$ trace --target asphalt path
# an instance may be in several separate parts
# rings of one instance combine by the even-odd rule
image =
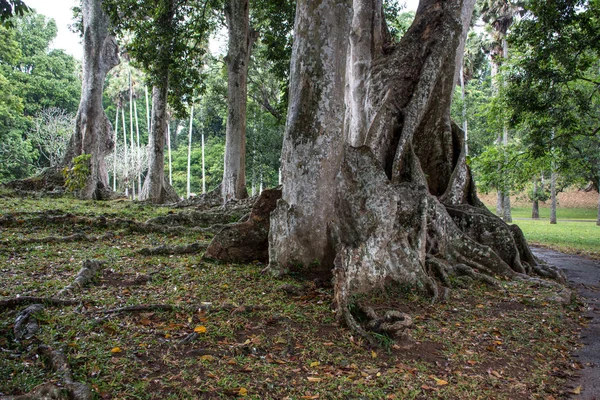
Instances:
[[[585,367],[576,381],[571,383],[575,387],[581,386],[581,394],[573,397],[584,400],[600,400],[600,262],[574,255],[570,255],[543,248],[532,248],[534,255],[540,259],[563,270],[571,286],[583,299],[587,306],[584,316],[588,321],[588,326],[582,330],[581,337],[583,345],[573,356]]]

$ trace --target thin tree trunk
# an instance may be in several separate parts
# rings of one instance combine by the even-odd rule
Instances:
[[[202,147],[202,193],[205,194],[206,192],[206,185],[205,166],[205,146],[204,137],[204,133],[203,131],[201,135]]]
[[[130,157],[130,163],[132,175],[131,180],[132,196],[132,200],[136,199],[135,198],[135,180],[136,176],[135,161],[135,149],[134,134],[133,111],[133,89],[131,77],[131,72],[129,72],[129,109],[130,113],[129,117],[130,121],[130,144],[131,148]]]
[[[190,115],[190,119],[188,137],[188,147],[187,170],[187,198],[189,198],[191,194],[191,158],[192,140],[193,118],[194,107],[192,104]]]
[[[501,190],[498,190],[497,194],[496,211],[496,215],[500,217],[501,218],[503,217],[504,209],[504,196]]]
[[[464,147],[465,155],[468,155],[468,126],[467,115],[466,92],[466,87],[464,77],[464,68],[461,62],[460,69],[460,73],[459,73],[461,89],[462,111],[462,117],[463,121],[462,127],[464,135]]]
[[[538,184],[537,179],[533,179],[533,196],[534,198],[532,204],[532,219],[539,219],[539,210],[538,189]]]
[[[171,139],[171,135],[170,122],[168,122],[167,125],[167,135],[168,155],[168,160],[169,166],[168,164],[169,172],[169,184],[172,185],[172,154]]]
[[[228,54],[226,58],[228,74],[228,111],[226,129],[226,139],[222,188],[223,201],[226,202],[231,199],[239,199],[247,197],[245,173],[247,79],[251,48],[257,36],[250,30],[249,19],[249,7],[248,0],[227,0],[225,4],[225,14],[229,33]]]
[[[119,106],[117,105],[115,121],[114,145],[113,162],[113,190],[115,193],[117,189],[116,180],[116,172],[117,160],[118,128]]]
[[[597,220],[596,225],[599,226],[600,226],[600,180],[599,178],[599,182],[598,189],[599,187],[598,194],[598,207]]]
[[[153,87],[152,96],[152,103],[153,107],[151,136],[149,140],[149,161],[150,167],[143,186],[142,191],[141,200],[149,200],[155,204],[163,204],[169,202],[177,202],[179,199],[170,184],[166,181],[164,171],[164,149],[168,127],[167,103],[168,77],[164,77],[162,85]]]
[[[124,179],[125,193],[126,197],[129,197],[129,170],[128,155],[127,140],[126,121],[125,116],[124,107],[121,108],[122,114],[122,126],[123,130],[124,148],[124,157],[123,161],[124,165]]]
[[[137,99],[133,104],[134,106],[135,124],[137,144],[136,159],[136,166],[138,186],[138,201],[141,191],[142,187],[141,176],[142,171],[141,160],[141,154],[140,139],[139,126],[137,106]]]
[[[64,166],[69,165],[75,157],[84,154],[91,154],[90,165],[90,175],[84,188],[77,193],[79,197],[85,199],[104,198],[103,191],[110,191],[107,167],[105,163],[105,158],[113,149],[115,145],[110,122],[103,111],[102,98],[104,83],[107,72],[119,63],[117,42],[109,31],[109,19],[102,9],[102,0],[83,0],[82,5],[83,27],[83,41],[84,47],[82,89],[81,97],[76,119],[76,127],[60,165]]]
[[[557,217],[556,213],[557,209],[556,184],[557,175],[555,171],[554,165],[554,163],[552,167],[551,178],[551,201],[550,220],[550,224],[556,224],[557,222]]]

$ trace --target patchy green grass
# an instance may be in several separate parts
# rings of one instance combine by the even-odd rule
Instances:
[[[51,296],[71,282],[85,259],[96,258],[107,262],[95,283],[76,295],[82,301],[80,306],[46,307],[39,317],[42,328],[35,339],[18,344],[14,339],[13,327],[17,310],[0,309],[0,394],[24,394],[40,384],[58,379],[36,355],[36,345],[41,342],[66,351],[76,379],[91,385],[97,398],[160,399],[248,397],[258,399],[328,399],[351,398],[396,399],[538,399],[560,397],[565,380],[581,366],[568,360],[581,324],[578,304],[563,306],[553,301],[552,290],[524,282],[502,282],[504,291],[494,291],[484,286],[452,289],[448,303],[434,305],[411,290],[385,300],[412,316],[411,343],[395,343],[385,337],[381,348],[372,348],[337,323],[332,307],[333,291],[293,278],[275,279],[263,273],[264,264],[218,264],[203,261],[200,255],[140,256],[136,250],[162,244],[188,244],[210,238],[192,230],[176,235],[132,233],[126,230],[115,231],[115,237],[91,242],[52,243],[27,243],[23,239],[82,232],[92,236],[104,233],[103,227],[91,224],[40,224],[40,210],[55,215],[68,212],[93,218],[104,215],[142,220],[174,211],[128,202],[81,202],[70,199],[34,200],[0,196],[0,214],[17,216],[17,222],[0,226],[0,300],[22,296]],[[131,305],[172,304],[181,310],[117,314],[105,319],[102,310]],[[309,285],[305,295],[291,297],[278,288],[285,284]],[[185,344],[180,341],[196,330],[199,337]],[[198,310],[204,302],[217,307],[209,312]],[[250,305],[262,306],[253,312],[239,307]]]
[[[597,209],[593,208],[563,208],[557,207],[557,220],[585,220],[596,221],[597,215]],[[531,218],[531,207],[513,207],[511,210],[513,218]],[[549,220],[550,216],[550,207],[540,207],[539,212],[541,219]],[[491,210],[495,212],[495,209]]]
[[[600,259],[600,227],[591,222],[584,222],[562,221],[558,220],[556,225],[549,224],[548,221],[521,220],[515,222],[523,231],[528,241],[532,244],[552,248],[566,253],[583,255],[594,258]]]

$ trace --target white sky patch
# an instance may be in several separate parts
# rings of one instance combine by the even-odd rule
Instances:
[[[51,49],[62,49],[79,60],[82,60],[83,54],[83,49],[78,35],[70,31],[68,26],[73,23],[72,18],[72,13],[71,8],[78,5],[78,0],[25,0],[25,4],[34,9],[39,13],[55,20],[58,30],[57,36],[51,44]]]
[[[78,35],[70,31],[68,27],[72,22],[72,13],[71,8],[78,5],[78,0],[56,0],[52,1],[46,0],[26,0],[26,4],[36,10],[37,12],[55,20],[58,28],[58,32],[57,36],[51,45],[52,49],[62,49],[79,60],[82,60],[83,54],[82,44]],[[214,35],[209,44],[211,53],[224,53],[224,47],[226,46],[227,38],[226,32],[220,31]],[[406,11],[417,9],[419,0],[405,0],[406,7]]]

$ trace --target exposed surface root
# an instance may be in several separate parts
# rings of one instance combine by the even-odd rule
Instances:
[[[168,246],[164,245],[152,248],[144,248],[138,251],[141,254],[146,256],[157,255],[165,255],[188,254],[194,254],[199,253],[203,251],[207,248],[208,244],[196,242],[192,244],[186,245],[172,246]]]
[[[61,378],[69,395],[69,398],[75,400],[92,400],[92,393],[88,385],[75,381],[70,367],[68,363],[66,355],[60,350],[55,350],[45,345],[39,345],[38,352],[46,358],[52,368]]]
[[[181,208],[194,207],[198,211],[204,210],[222,205],[221,184],[214,189],[202,195],[183,200],[175,204],[170,206],[174,208]]]
[[[95,277],[98,272],[103,268],[104,262],[96,260],[87,260],[83,262],[83,266],[77,275],[73,283],[58,292],[56,296],[62,296],[80,290],[91,282]]]
[[[402,338],[406,336],[406,329],[412,327],[412,319],[409,315],[396,310],[388,310],[381,318],[374,310],[374,309],[368,306],[361,306],[361,311],[366,315],[369,320],[367,326],[369,330],[377,333],[389,335],[391,337],[398,338]]]
[[[69,395],[66,389],[62,388],[50,383],[45,383],[39,386],[38,386],[28,393],[23,395],[9,396],[0,396],[0,400],[69,400]]]
[[[10,309],[15,308],[22,305],[34,303],[38,303],[50,306],[54,306],[77,305],[81,303],[81,300],[69,300],[54,298],[37,297],[29,296],[23,296],[15,298],[0,300],[0,310]]]
[[[33,304],[24,309],[20,311],[16,318],[13,330],[15,337],[16,341],[28,340],[34,337],[39,330],[39,326],[34,314],[41,312],[45,307],[41,304]]]
[[[204,257],[218,260],[226,262],[251,262],[256,260],[264,262],[268,262],[270,217],[271,212],[275,209],[277,201],[281,198],[281,189],[270,189],[262,192],[257,200],[252,207],[252,210],[247,221],[229,225],[217,233],[206,250]]]
[[[133,313],[139,312],[160,311],[170,311],[179,310],[180,308],[175,306],[162,304],[152,304],[150,305],[143,305],[129,306],[117,308],[106,310],[101,310],[93,311],[93,313],[108,314]]]
[[[116,235],[112,232],[108,232],[104,234],[99,236],[88,235],[81,233],[76,233],[71,235],[65,236],[49,236],[41,238],[29,238],[21,240],[15,241],[4,241],[6,244],[15,242],[23,244],[44,243],[56,243],[77,242],[81,241],[92,242],[96,241],[113,239]]]

